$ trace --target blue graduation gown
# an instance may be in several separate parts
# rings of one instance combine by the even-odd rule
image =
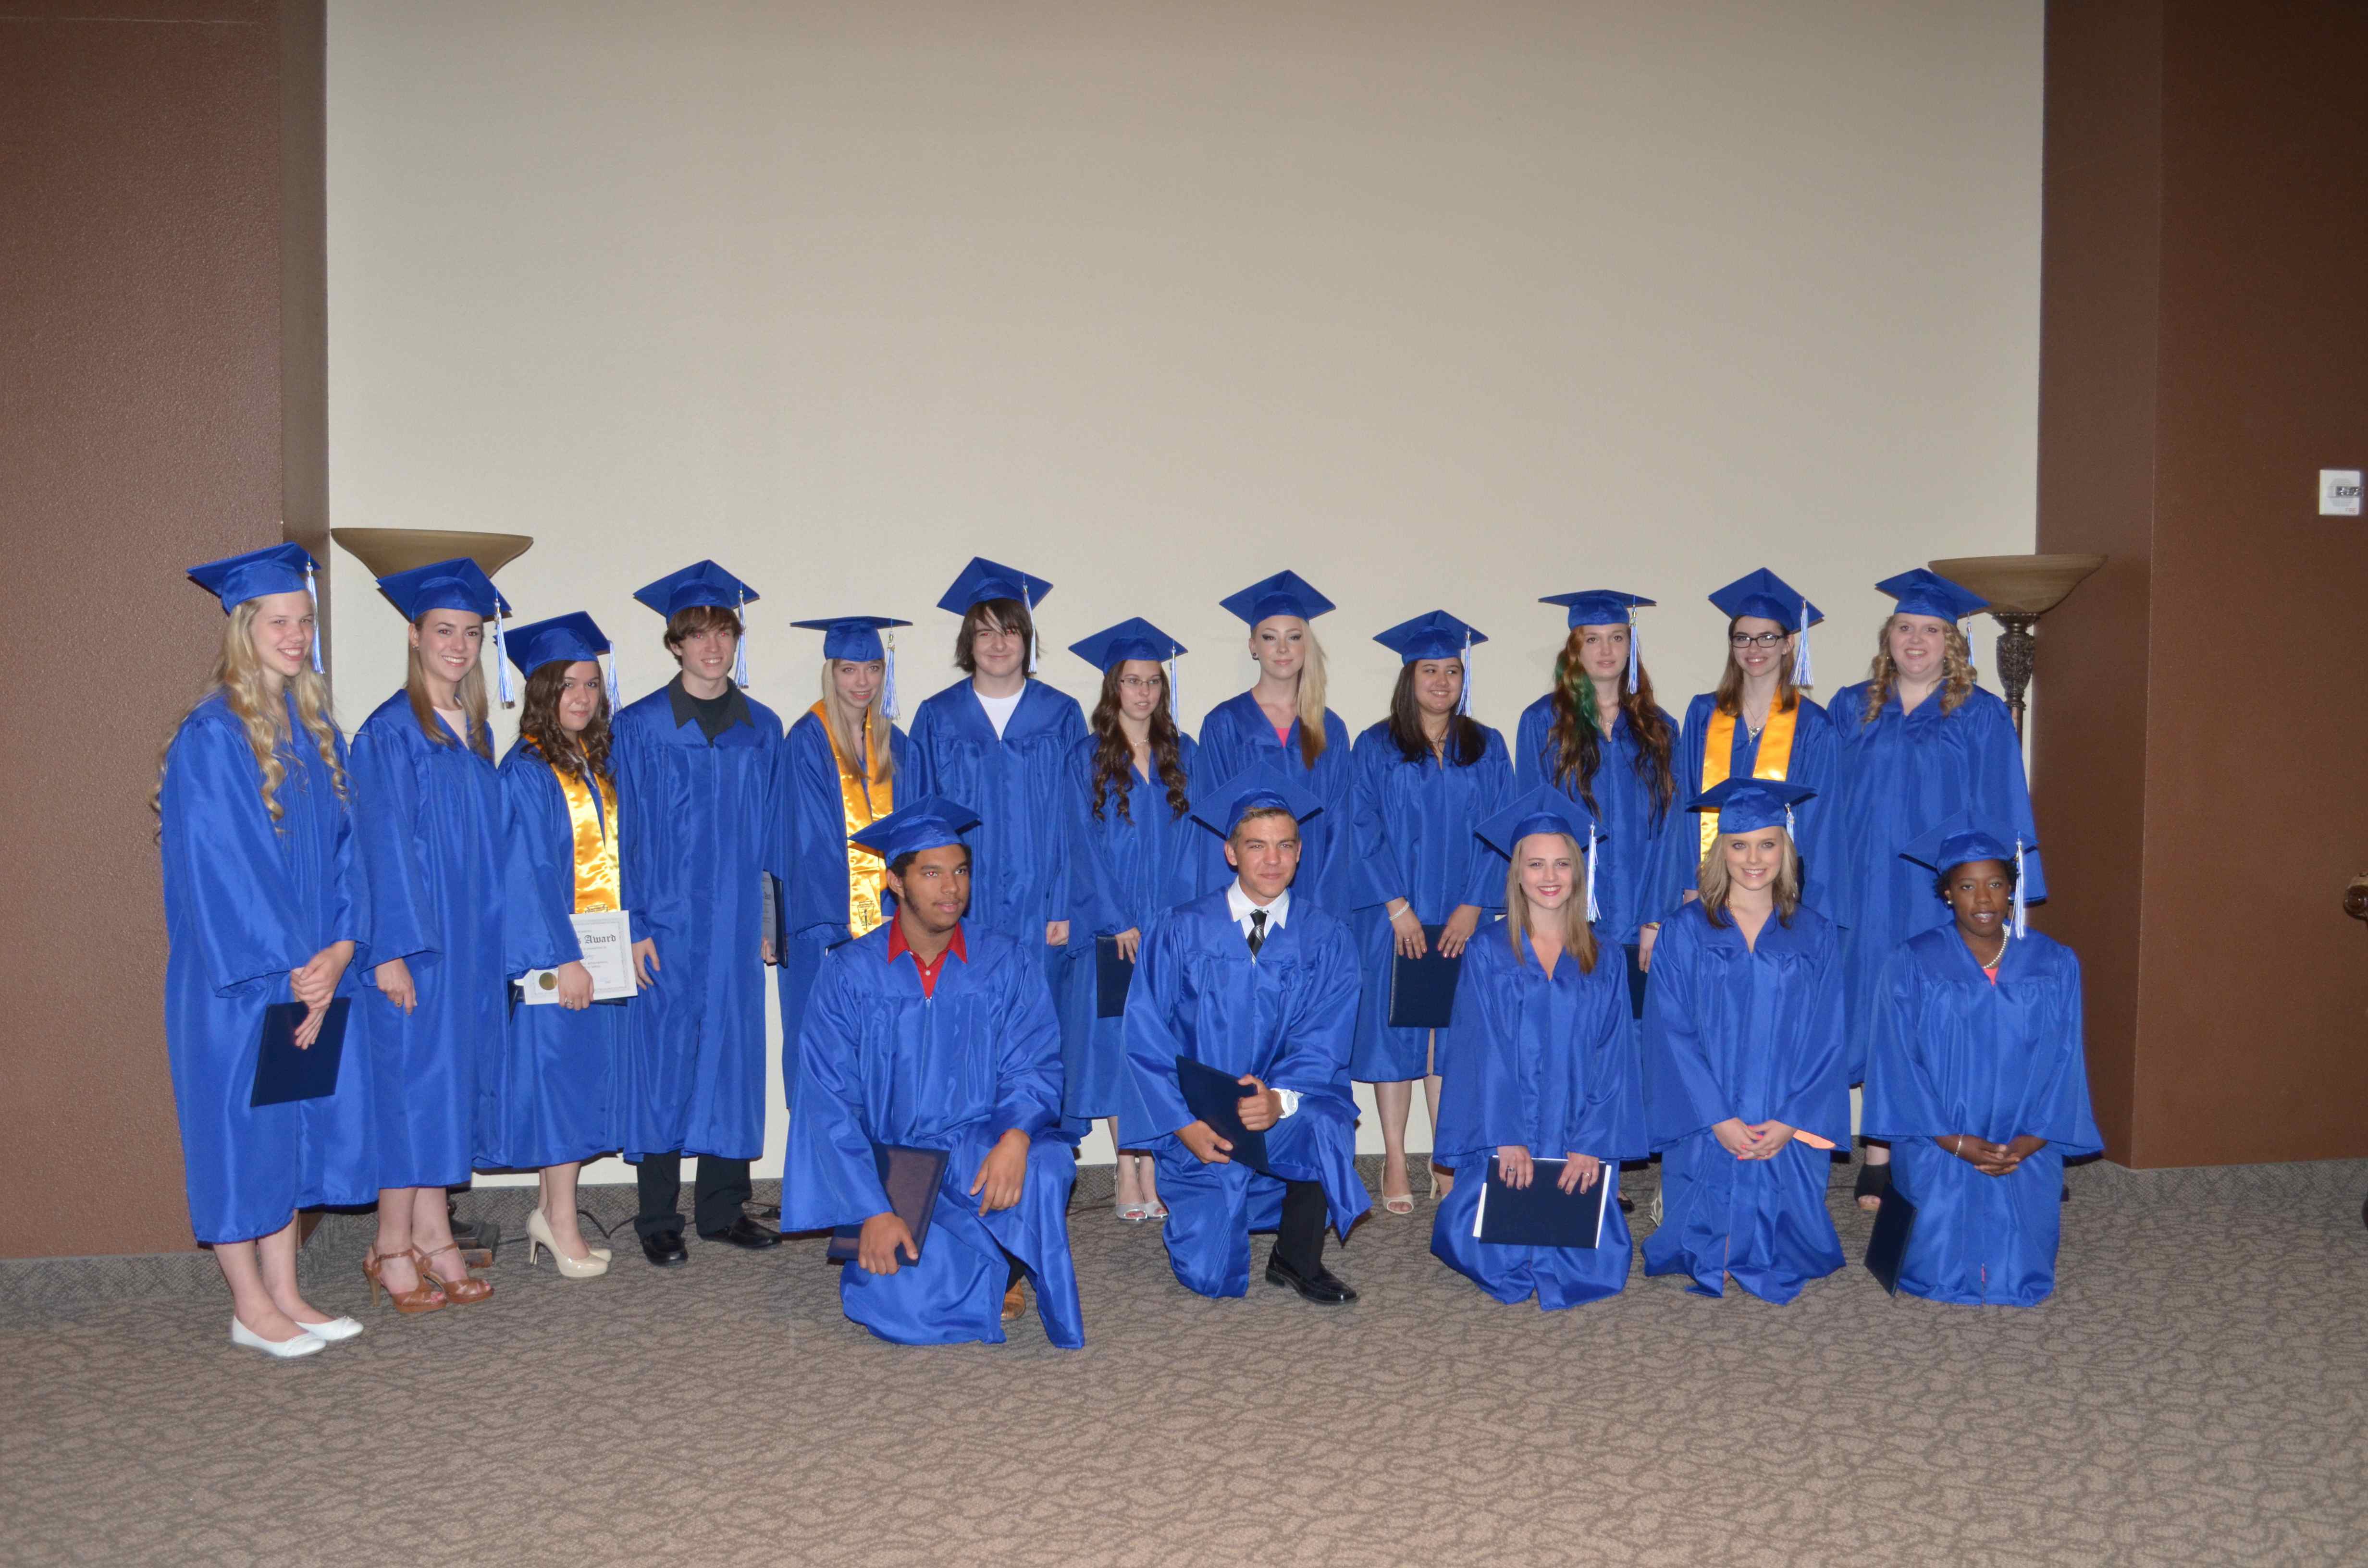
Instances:
[[[633,1004],[598,1004],[576,1012],[553,1005],[512,1005],[505,994],[507,1027],[504,1051],[480,1082],[477,1162],[483,1168],[531,1169],[596,1157],[621,1148],[621,1085],[631,1080],[626,1020]],[[575,894],[574,828],[560,781],[541,754],[521,740],[514,743],[497,768],[507,809],[502,903],[506,986],[529,971],[577,960],[583,955],[572,925]],[[625,904],[638,936],[642,919]]]
[[[260,776],[242,724],[218,691],[184,718],[167,751],[160,804],[162,878],[167,939],[164,1018],[195,1239],[214,1244],[253,1240],[282,1230],[299,1208],[370,1203],[378,1188],[368,1042],[349,1024],[334,1095],[256,1108],[249,1106],[266,1006],[291,1001],[288,974],[338,940],[359,943],[336,994],[354,996],[366,963],[350,816],[288,697],[289,744],[279,753],[287,772],[275,795],[283,813],[275,824],[260,796]]]
[[[1938,692],[1905,714],[1895,692],[1872,722],[1862,723],[1864,684],[1837,691],[1827,708],[1841,742],[1839,786],[1825,835],[1831,915],[1844,929],[1842,954],[1850,1032],[1848,1071],[1853,1084],[1863,1078],[1879,971],[1890,954],[1909,936],[1952,923],[1930,869],[1902,858],[1899,852],[1932,825],[1964,807],[2037,843],[2021,745],[2003,699],[1977,687],[1952,714],[1942,714]],[[2026,856],[2024,892],[2032,903],[2047,896],[2040,856],[2035,849]]]
[[[415,718],[407,693],[398,690],[370,715],[353,736],[350,767],[358,852],[364,868],[371,967],[400,957],[412,973],[417,1006],[407,1015],[378,991],[374,974],[366,972],[350,1026],[367,1031],[376,1089],[374,1100],[381,1188],[447,1187],[467,1182],[474,1163],[479,1076],[498,1071],[504,1045],[506,1006],[502,917],[504,797],[495,764],[459,741],[431,743]]]
[[[939,794],[971,808],[981,821],[961,836],[973,852],[968,925],[1009,936],[1037,955],[1048,985],[1055,983],[1066,952],[1044,942],[1046,924],[1067,917],[1066,830],[1060,806],[1067,755],[1087,728],[1076,699],[1039,680],[1029,680],[999,741],[967,677],[925,699],[915,715],[911,740],[911,800]]]
[[[1733,1116],[1751,1125],[1775,1119],[1843,1147],[1850,1135],[1837,931],[1832,923],[1804,905],[1788,927],[1771,916],[1751,949],[1733,924],[1713,927],[1698,902],[1666,920],[1655,949],[1644,1024],[1645,1104],[1653,1146],[1663,1154],[1664,1220],[1644,1246],[1646,1274],[1688,1273],[1697,1294],[1720,1295],[1727,1273],[1751,1294],[1778,1304],[1793,1300],[1805,1282],[1839,1270],[1844,1259],[1826,1200],[1831,1165],[1829,1153],[1793,1140],[1770,1161],[1738,1161],[1710,1132],[1711,1125]]]
[[[1385,909],[1392,900],[1406,897],[1417,918],[1426,926],[1441,925],[1462,903],[1501,913],[1508,861],[1479,841],[1474,829],[1508,800],[1512,785],[1512,764],[1500,733],[1485,726],[1486,746],[1480,760],[1469,766],[1442,765],[1429,756],[1418,763],[1407,762],[1383,722],[1360,733],[1353,749],[1351,921],[1360,961],[1360,988],[1349,1075],[1360,1082],[1401,1082],[1423,1076],[1429,1071],[1430,1029],[1389,1026],[1388,1005],[1395,937]]]
[[[1123,1017],[1099,1017],[1097,940],[1131,929],[1146,930],[1155,915],[1191,896],[1199,841],[1213,836],[1189,817],[1174,815],[1163,781],[1135,776],[1127,795],[1128,816],[1119,815],[1117,790],[1108,792],[1099,819],[1093,814],[1091,768],[1098,742],[1090,733],[1071,748],[1063,796],[1070,836],[1068,855],[1071,938],[1060,992],[1066,1118],[1074,1123],[1120,1114],[1126,1067]],[[1197,749],[1190,736],[1179,735],[1181,763],[1190,787]]]
[[[1839,739],[1825,710],[1804,695],[1799,698],[1787,779],[1819,792],[1795,808],[1794,836],[1805,880],[1801,901],[1814,909],[1828,907],[1827,824],[1838,778]],[[1696,891],[1701,859],[1700,816],[1681,808],[1702,791],[1708,730],[1715,710],[1714,694],[1698,694],[1690,703],[1673,767],[1678,785],[1671,819],[1662,837],[1653,886],[1646,899],[1647,919],[1666,920],[1689,892]],[[1735,723],[1726,777],[1739,779],[1753,776],[1761,744],[1738,719]]]
[[[787,950],[780,955],[776,976],[781,1013],[784,1097],[794,1103],[799,1037],[805,1006],[825,951],[848,940],[849,888],[845,804],[837,759],[824,722],[809,710],[790,725],[782,762],[782,797],[788,845],[783,877],[786,892]],[[905,787],[908,744],[905,732],[890,725],[891,791],[897,799],[918,798]],[[874,802],[882,815],[889,801]]]
[[[1302,760],[1299,722],[1295,721],[1286,742],[1280,741],[1252,693],[1246,691],[1212,708],[1203,721],[1192,788],[1195,794],[1216,788],[1259,760],[1273,763],[1321,802],[1325,810],[1301,824],[1302,856],[1292,892],[1294,901],[1307,900],[1345,916],[1352,895],[1349,874],[1353,769],[1350,736],[1344,722],[1327,707],[1322,721],[1327,745],[1311,771]],[[1212,835],[1199,851],[1196,892],[1222,889],[1233,882],[1235,875],[1224,859],[1224,840]]]
[[[1298,1110],[1266,1131],[1269,1165],[1283,1178],[1321,1183],[1334,1231],[1344,1239],[1371,1202],[1354,1165],[1354,1108],[1347,1070],[1357,985],[1354,947],[1345,924],[1293,894],[1285,925],[1253,957],[1220,889],[1163,913],[1145,932],[1125,1018],[1130,1072],[1119,1126],[1121,1146],[1152,1152],[1158,1163],[1158,1188],[1169,1212],[1164,1233],[1171,1267],[1180,1283],[1205,1296],[1243,1296],[1248,1281],[1250,1233],[1278,1228],[1284,1183],[1237,1163],[1202,1165],[1173,1134],[1193,1119],[1179,1089],[1175,1060],[1180,1055],[1301,1095]]]
[[[622,1131],[626,1158],[675,1152],[749,1160],[762,1152],[765,1076],[763,872],[780,873],[782,827],[779,800],[781,729],[773,710],[749,699],[747,722],[732,724],[711,743],[694,719],[677,725],[667,687],[623,708],[612,722],[612,753],[623,824],[620,873],[638,907],[636,939],[653,939],[659,963],[652,983],[626,1008],[632,1065]]]
[[[1635,944],[1643,920],[1653,917],[1647,897],[1656,877],[1663,834],[1672,828],[1690,829],[1693,822],[1679,798],[1666,811],[1656,809],[1647,781],[1636,772],[1640,751],[1623,710],[1600,745],[1599,768],[1593,781],[1594,812],[1600,827],[1602,863],[1597,873],[1598,926],[1617,944]],[[1553,700],[1551,693],[1525,708],[1518,726],[1514,758],[1516,791],[1546,783],[1572,799],[1582,800],[1575,780],[1557,781],[1558,753],[1552,741]]]
[[[964,922],[966,957],[948,951],[932,996],[925,995],[910,952],[889,959],[890,925],[826,953],[801,1028],[799,1096],[792,1108],[783,1192],[783,1228],[797,1231],[852,1225],[890,1210],[875,1165],[873,1143],[947,1150],[950,1155],[919,1262],[902,1260],[894,1275],[872,1275],[852,1260],[844,1266],[840,1293],[845,1314],[880,1337],[901,1344],[1003,1343],[1000,1310],[1008,1277],[1005,1250],[1019,1259],[1032,1278],[1048,1340],[1062,1349],[1083,1346],[1082,1318],[1064,1222],[1076,1159],[1056,1132],[1062,1095],[1058,1028],[1036,949]],[[1031,1139],[1021,1200],[1011,1209],[984,1214],[971,1190],[984,1161],[1005,1132],[1017,1128]]]
[[[1879,974],[1862,1119],[1867,1134],[1894,1140],[1893,1187],[1918,1210],[1898,1279],[1901,1290],[1936,1300],[1980,1304],[2036,1305],[2054,1290],[2062,1173],[2066,1157],[2099,1153],[2103,1144],[2092,1115],[2085,1064],[2080,967],[2073,951],[2036,931],[2009,942],[1993,986],[1952,926],[1918,934],[1894,951]],[[2009,1176],[1993,1178],[1939,1147],[1936,1139],[1958,1132],[2001,1143],[2025,1134],[2048,1140]]]
[[[1566,952],[1549,979],[1531,952],[1516,955],[1503,926],[1484,926],[1467,949],[1459,983],[1453,1026],[1441,1033],[1442,1103],[1436,1142],[1443,1163],[1469,1175],[1440,1202],[1432,1234],[1432,1254],[1508,1305],[1535,1296],[1542,1310],[1559,1310],[1617,1294],[1625,1287],[1631,1266],[1632,1240],[1618,1201],[1619,1161],[1644,1157],[1648,1149],[1634,1049],[1624,959],[1600,936],[1596,968],[1588,973]],[[1490,1157],[1506,1145],[1524,1146],[1535,1159],[1589,1153],[1604,1162],[1600,1179],[1611,1183],[1598,1248],[1544,1248],[1481,1243],[1473,1233]]]

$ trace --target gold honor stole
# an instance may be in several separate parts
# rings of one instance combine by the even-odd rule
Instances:
[[[1761,734],[1752,777],[1762,779],[1786,779],[1798,710],[1797,703],[1792,710],[1770,712]],[[1702,787],[1704,791],[1729,778],[1737,716],[1714,709],[1704,740]],[[1717,837],[1717,812],[1700,812],[1701,853],[1705,859]]]
[[[574,773],[554,767],[552,771],[563,791],[568,810],[574,850],[574,909],[575,913],[614,912],[620,908],[620,881],[615,825],[617,822],[617,798],[611,781],[598,777],[591,787]],[[596,810],[594,785],[599,797]]]
[[[893,780],[882,778],[876,802],[867,789],[870,758],[867,725],[865,769],[851,770],[829,721],[824,703],[818,701],[808,710],[819,720],[830,745],[840,785],[845,834],[842,841],[893,811]],[[848,915],[847,923],[851,937],[866,935],[882,924],[882,902],[884,892],[885,863],[879,855],[848,842],[847,848],[848,877]]]

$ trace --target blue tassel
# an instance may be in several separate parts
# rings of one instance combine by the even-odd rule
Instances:
[[[320,641],[319,614],[319,602],[313,564],[309,558],[305,573],[306,590],[312,601],[315,623],[312,637],[311,654],[311,667],[316,675],[323,673],[324,667]]]
[[[1473,644],[1468,632],[1461,659],[1463,678],[1459,699],[1458,710],[1459,714],[1469,716],[1472,692],[1472,657]]]
[[[735,646],[735,655],[732,677],[735,685],[744,689],[750,686],[747,649],[748,641],[745,613],[746,599],[744,593],[739,598],[736,608],[741,619],[742,631]]]
[[[1632,605],[1629,611],[1630,642],[1627,675],[1627,693],[1633,697],[1639,691],[1640,674],[1640,646],[1634,608]]]
[[[1032,601],[1032,594],[1023,582],[1023,605],[1027,609],[1031,629],[1030,636],[1026,671],[1030,676],[1038,673],[1038,648],[1041,639],[1034,630]]]
[[[1600,911],[1596,892],[1597,846],[1597,832],[1595,824],[1590,822],[1587,860],[1586,884],[1587,914],[1590,924],[1600,919]]]
[[[620,696],[616,666],[616,656],[612,651],[604,663],[604,681],[610,714],[614,714],[620,706]]]
[[[883,633],[885,664],[883,686],[880,699],[883,715],[892,722],[900,717],[895,646],[893,631]]]
[[[2019,835],[2015,853],[2016,882],[2012,902],[2012,924],[2014,936],[2020,939],[2027,935],[2027,908],[2024,891],[2024,844]]]
[[[501,706],[506,709],[515,706],[515,693],[510,665],[506,656],[506,644],[502,625],[503,606],[496,595],[493,617],[497,670],[497,692]]]
[[[1177,672],[1178,648],[1171,642],[1171,653],[1166,664],[1167,702],[1171,722],[1181,728],[1180,705],[1180,695]]]
[[[1797,636],[1793,679],[1795,687],[1809,687],[1814,686],[1813,666],[1811,658],[1809,636],[1809,604],[1804,597],[1800,612],[1800,629]]]

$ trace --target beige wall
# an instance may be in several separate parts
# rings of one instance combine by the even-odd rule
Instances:
[[[710,554],[765,591],[751,616],[756,696],[791,712],[812,700],[818,643],[789,620],[843,611],[905,616],[907,705],[945,680],[953,622],[932,603],[973,551],[1053,580],[1042,625],[1057,643],[1144,613],[1195,648],[1181,675],[1187,720],[1247,683],[1252,668],[1218,597],[1287,564],[1326,591],[1336,707],[1355,729],[1378,717],[1396,667],[1370,633],[1438,606],[1493,632],[1474,676],[1480,717],[1507,729],[1543,685],[1563,627],[1537,595],[1608,585],[1657,597],[1643,644],[1668,707],[1715,679],[1721,623],[1702,592],[1758,563],[1775,567],[1828,609],[1817,655],[1826,689],[1861,674],[1885,602],[1871,583],[1934,557],[2032,549],[2036,415],[2043,7],[2035,0],[1761,6],[1078,5],[611,6],[333,2],[329,20],[331,501],[336,524],[514,529],[540,541],[501,581],[527,618],[584,608],[621,638],[629,698],[672,673],[632,586]],[[349,724],[401,680],[400,624],[340,552],[336,679]],[[1044,673],[1084,699],[1091,672],[1064,651]]]

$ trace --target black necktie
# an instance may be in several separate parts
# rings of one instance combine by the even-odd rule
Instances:
[[[1253,957],[1258,953],[1266,937],[1266,924],[1269,911],[1255,908],[1250,914],[1252,928],[1247,937],[1247,945]]]

